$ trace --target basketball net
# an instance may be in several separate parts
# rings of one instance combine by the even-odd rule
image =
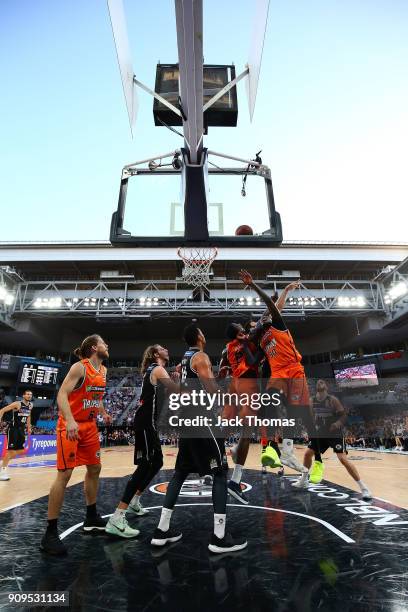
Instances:
[[[182,260],[184,264],[182,275],[184,282],[195,287],[206,287],[210,282],[210,271],[211,265],[216,257],[218,252],[217,247],[179,247],[177,251],[178,255]]]

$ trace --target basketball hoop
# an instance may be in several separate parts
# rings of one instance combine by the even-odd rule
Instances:
[[[181,258],[184,264],[182,275],[184,282],[195,287],[206,287],[210,282],[210,271],[211,265],[216,257],[218,252],[217,247],[179,247],[177,251],[178,256]]]

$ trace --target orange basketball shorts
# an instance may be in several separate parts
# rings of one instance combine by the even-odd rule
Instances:
[[[272,376],[268,382],[268,389],[275,389],[283,393],[285,396],[289,405],[296,406],[309,406],[310,398],[307,382],[303,366],[299,363],[295,363],[295,364],[273,370]]]
[[[65,419],[59,418],[57,426],[57,470],[71,469],[83,465],[93,465],[100,464],[100,447],[99,434],[95,420],[89,421],[79,422],[78,439],[73,441],[67,439]]]

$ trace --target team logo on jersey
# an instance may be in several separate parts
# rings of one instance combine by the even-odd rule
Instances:
[[[100,450],[97,450],[95,454],[97,458],[100,458],[101,454]]]
[[[270,356],[275,357],[277,353],[276,347],[277,343],[275,338],[272,338],[271,340],[267,342],[263,348],[264,351],[266,355]]]
[[[340,444],[336,444],[335,448],[337,449],[335,450],[340,450],[342,449],[342,445]]]
[[[185,497],[212,497],[212,484],[205,485],[202,479],[192,479],[185,481],[180,492],[180,496]],[[166,481],[150,486],[150,491],[160,495],[165,495],[169,483]],[[252,489],[251,485],[242,481],[240,484],[242,492],[246,492]]]

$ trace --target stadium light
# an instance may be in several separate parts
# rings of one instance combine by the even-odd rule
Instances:
[[[364,297],[365,296],[359,295],[357,296],[351,296],[353,297],[346,296],[342,296],[338,297],[337,304],[338,302],[338,306],[348,308],[359,307],[363,307],[366,305],[366,301]]]
[[[385,297],[389,297],[391,302],[405,295],[408,291],[408,287],[407,285],[404,281],[400,281],[389,289]]]
[[[1,287],[0,285],[0,301],[2,301],[7,305],[11,305],[14,301],[14,295],[8,291],[7,287],[2,285]]]

